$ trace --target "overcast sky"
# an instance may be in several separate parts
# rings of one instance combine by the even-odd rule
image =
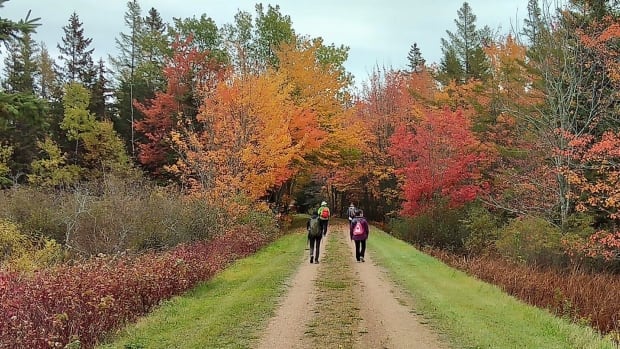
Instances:
[[[219,27],[227,23],[232,23],[238,10],[246,11],[255,16],[255,3],[279,5],[281,14],[290,16],[296,34],[323,38],[326,44],[344,45],[349,47],[349,58],[344,66],[355,76],[357,84],[367,79],[374,67],[406,68],[408,51],[413,43],[417,43],[427,63],[439,62],[441,58],[440,38],[447,38],[446,29],[456,33],[455,20],[458,16],[457,12],[464,2],[460,0],[316,0],[310,1],[296,0],[263,1],[229,0],[138,0],[144,16],[152,6],[157,9],[165,22],[171,23],[173,17],[187,18],[194,17],[199,18],[203,13],[212,18]],[[26,17],[28,10],[32,10],[31,17],[40,17],[41,24],[34,37],[37,42],[44,42],[54,58],[58,56],[56,47],[63,35],[62,27],[67,25],[71,13],[75,11],[83,24],[85,36],[93,39],[91,47],[95,49],[93,58],[96,62],[102,56],[106,61],[109,54],[116,55],[115,39],[120,32],[128,32],[123,17],[127,9],[127,0],[9,0],[0,11],[0,17],[15,20]],[[527,11],[527,0],[469,0],[469,4],[477,18],[477,29],[485,25],[504,34],[521,27]]]

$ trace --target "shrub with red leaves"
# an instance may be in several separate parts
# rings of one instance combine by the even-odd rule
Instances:
[[[207,242],[199,242],[180,246],[163,253],[149,253],[134,257],[122,256],[96,258],[80,264],[60,266],[52,269],[39,271],[32,275],[21,275],[16,273],[0,272],[0,348],[57,348],[78,340],[83,348],[93,347],[109,331],[116,329],[146,313],[162,301],[180,294],[207,279],[236,259],[252,254],[269,241],[268,237],[247,227],[224,233]]]

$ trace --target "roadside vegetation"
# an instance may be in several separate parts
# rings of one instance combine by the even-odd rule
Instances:
[[[454,348],[547,348],[614,349],[615,344],[584,324],[575,324],[569,319],[555,316],[547,311],[527,305],[506,294],[499,288],[469,276],[419,251],[410,245],[374,228],[368,246],[374,259],[413,301],[414,311],[425,319]],[[119,337],[100,348],[167,348],[171,347],[232,348],[249,348],[257,341],[269,318],[274,314],[278,299],[284,292],[286,281],[301,263],[307,262],[303,229],[298,230],[281,238],[255,255],[237,262],[230,268],[185,295],[172,299],[138,322],[117,333]],[[359,326],[359,298],[357,283],[349,269],[350,252],[343,241],[335,238],[321,261],[321,271],[316,283],[318,293],[316,311],[322,315],[309,323],[306,333],[316,345],[353,347]],[[297,216],[292,225],[301,226],[305,221],[304,216]]]
[[[286,290],[286,282],[298,267],[305,253],[306,235],[298,228],[252,256],[236,262],[231,266],[186,294],[167,301],[147,316],[119,331],[115,339],[110,337],[108,343],[98,348],[149,348],[250,348],[265,327],[270,317],[274,314],[279,298]],[[300,218],[292,221],[294,227],[305,223],[305,218]]]
[[[374,258],[403,289],[413,297],[417,311],[431,322],[433,326],[446,336],[455,348],[577,348],[590,349],[617,348],[613,341],[604,339],[597,332],[588,326],[576,324],[567,319],[554,316],[546,310],[527,305],[504,293],[499,287],[486,283],[448,266],[434,258],[419,251],[410,245],[373,228],[369,247],[374,253]]]

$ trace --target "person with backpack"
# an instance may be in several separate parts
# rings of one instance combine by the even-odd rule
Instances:
[[[319,217],[318,213],[315,211],[307,222],[308,238],[309,242],[310,256],[310,263],[319,264],[319,256],[320,244],[322,236],[320,228]]]
[[[356,208],[353,203],[351,203],[347,211],[347,214],[350,225],[351,225],[352,221],[355,216]]]
[[[369,226],[367,220],[363,216],[363,211],[358,209],[357,209],[354,217],[351,223],[350,230],[350,236],[351,240],[355,242],[355,255],[357,262],[364,262],[364,258],[366,247],[366,241],[369,235]]]
[[[321,232],[323,236],[326,236],[327,232],[327,228],[330,216],[330,211],[327,205],[327,202],[323,201],[322,201],[320,206],[317,212],[319,217],[320,226]]]

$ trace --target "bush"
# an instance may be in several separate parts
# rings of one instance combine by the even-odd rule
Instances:
[[[458,252],[463,252],[464,248],[464,243],[468,234],[467,228],[462,223],[466,214],[466,208],[457,208],[459,209],[448,208],[447,205],[439,205],[425,213],[414,217],[409,217],[393,219],[390,223],[393,235],[403,240],[410,242],[419,246],[431,246]]]
[[[498,223],[497,218],[490,213],[487,209],[478,205],[474,205],[468,211],[468,215],[465,221],[463,222],[468,231],[468,234],[464,243],[464,247],[467,253],[471,255],[479,255],[489,253],[493,253],[495,248],[495,243],[498,237]]]
[[[23,187],[0,192],[0,199],[7,208],[0,213],[0,217],[18,223],[23,234],[33,238],[43,236],[63,243],[72,253],[87,256],[118,253],[128,250],[165,249],[184,242],[210,239],[215,234],[237,225],[256,225],[258,230],[273,233],[277,228],[275,216],[267,210],[252,208],[249,203],[184,196],[177,189],[157,187],[145,181],[108,176],[104,182],[77,185],[70,190],[44,191]]]
[[[161,253],[151,252],[135,257],[129,255],[97,258],[71,265],[62,265],[30,275],[20,275],[16,273],[0,271],[0,348],[33,348],[64,347],[70,343],[79,343],[86,348],[92,347],[103,339],[107,333],[144,314],[162,301],[192,288],[199,282],[207,279],[236,259],[253,253],[270,241],[264,234],[245,228],[219,234],[210,241],[179,245],[174,249]]]
[[[2,246],[2,250],[0,250],[0,266],[3,269],[25,272],[31,272],[35,270],[50,266],[62,261],[64,254],[61,246],[52,239],[44,238],[34,239],[25,235],[20,233],[18,226],[6,220],[0,220],[0,246]]]
[[[9,220],[18,224],[20,228],[21,233],[30,237],[44,237],[61,242],[65,240],[66,225],[62,208],[65,202],[71,198],[61,192],[47,192],[27,187],[21,186],[17,188],[0,191],[0,200],[3,204],[3,208],[0,212],[0,219],[4,219]]]
[[[500,230],[500,237],[496,243],[496,247],[499,253],[510,260],[517,262],[524,262],[534,265],[552,266],[550,265],[560,266],[564,265],[566,261],[562,244],[562,235],[560,229],[542,218],[529,216],[515,218],[506,226]]]

